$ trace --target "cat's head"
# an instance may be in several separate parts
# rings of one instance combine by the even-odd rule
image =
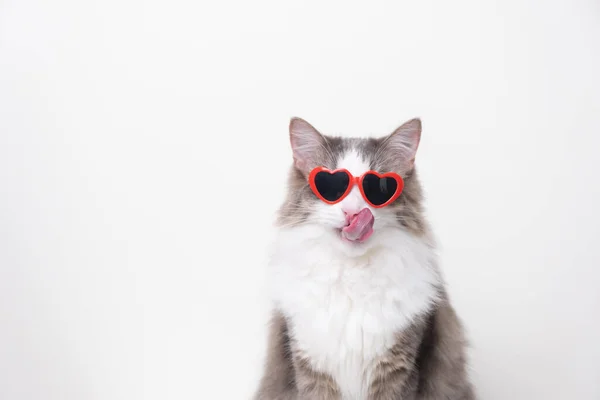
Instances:
[[[414,165],[416,152],[419,144],[421,132],[421,121],[416,118],[405,123],[389,135],[381,138],[346,138],[326,136],[320,133],[309,123],[299,118],[293,118],[290,123],[290,138],[294,162],[290,173],[287,198],[279,213],[279,226],[287,227],[311,226],[332,234],[351,246],[366,247],[380,235],[391,229],[404,229],[416,235],[424,235],[426,228],[422,213],[422,196]],[[349,194],[338,203],[329,204],[318,198],[309,185],[309,176],[315,167],[323,167],[330,170],[347,169],[355,178],[370,170],[380,173],[395,172],[403,178],[404,188],[399,197],[384,207],[376,208],[369,204],[362,195],[357,184],[352,188]]]

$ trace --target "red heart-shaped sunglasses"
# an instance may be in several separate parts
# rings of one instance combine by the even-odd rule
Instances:
[[[359,177],[354,177],[348,170],[344,169],[329,170],[323,167],[316,167],[310,173],[308,178],[310,187],[317,197],[327,204],[334,204],[343,200],[350,192],[354,185],[358,185],[361,193],[366,202],[373,207],[380,208],[388,205],[399,197],[404,187],[404,181],[397,173],[389,172],[381,174],[375,171],[367,171]]]

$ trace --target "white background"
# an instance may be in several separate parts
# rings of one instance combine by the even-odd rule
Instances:
[[[418,162],[427,194],[428,213],[441,244],[442,263],[454,303],[467,327],[472,344],[472,374],[482,400],[600,399],[600,189],[598,152],[600,143],[600,5],[596,0],[532,1],[295,2],[277,1],[42,1],[4,0],[0,2],[0,399],[19,400],[247,399],[256,386],[264,347],[266,309],[263,280],[268,238],[291,160],[286,127],[291,116],[302,116],[327,134],[384,135],[409,118],[421,116],[424,128]]]

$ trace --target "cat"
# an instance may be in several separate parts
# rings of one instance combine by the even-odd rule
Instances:
[[[450,303],[438,265],[431,231],[423,216],[422,191],[414,164],[422,129],[420,119],[412,119],[384,138],[343,138],[323,135],[301,118],[292,118],[289,130],[294,161],[289,176],[287,197],[278,214],[278,229],[268,269],[269,285],[273,306],[264,371],[254,400],[346,399],[351,400],[474,400],[476,396],[468,375],[465,337],[461,323]],[[380,173],[395,172],[403,178],[404,188],[399,197],[386,207],[376,208],[367,203],[356,185],[340,203],[329,204],[319,199],[309,184],[308,175],[317,166],[331,170],[344,168],[357,178],[370,169]],[[366,214],[359,234],[348,235],[348,216],[359,215]]]

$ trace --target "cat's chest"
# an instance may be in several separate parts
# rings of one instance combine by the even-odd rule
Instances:
[[[295,346],[303,355],[309,359],[314,369],[330,374],[336,381],[345,398],[361,399],[367,397],[370,372],[375,359],[392,346],[397,329],[407,322],[402,318],[401,304],[396,301],[395,291],[384,286],[380,287],[361,280],[359,276],[369,274],[356,274],[357,276],[347,277],[342,275],[338,280],[326,283],[324,281],[319,283],[297,282],[297,294],[305,299],[302,307],[296,307],[286,310],[293,313],[290,319],[291,331]]]
[[[395,287],[384,277],[363,267],[354,267],[346,269],[342,266],[329,264],[328,271],[314,272],[288,286],[289,294],[295,298],[285,306],[291,318],[294,338],[303,351],[309,355],[316,365],[330,365],[345,359],[356,357],[363,360],[369,360],[384,350],[393,338],[394,332],[403,322],[399,288]]]
[[[275,298],[277,304],[288,318],[295,347],[308,359],[314,369],[331,374],[347,398],[366,399],[369,383],[369,377],[374,361],[394,344],[396,334],[410,325],[415,317],[429,308],[435,295],[435,277],[428,266],[430,258],[422,247],[417,246],[413,249],[405,249],[401,252],[385,251],[351,259],[328,254],[326,250],[314,248],[301,254],[286,253],[283,257],[275,257],[274,273],[276,289]],[[319,258],[311,253],[319,251]]]

